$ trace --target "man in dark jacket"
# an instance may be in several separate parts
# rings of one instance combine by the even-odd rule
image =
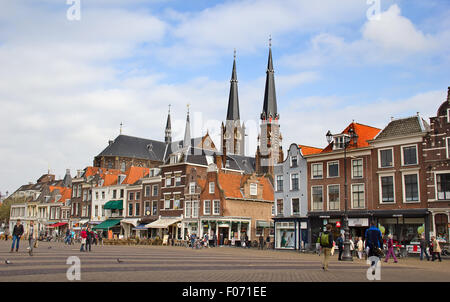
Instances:
[[[91,251],[91,247],[93,239],[93,234],[91,230],[89,229],[91,228],[87,228],[86,233],[86,252],[89,251],[89,252]]]
[[[377,256],[375,252],[377,248],[382,249],[383,247],[382,232],[375,226],[375,222],[371,222],[371,224],[370,228],[366,230],[365,234],[366,242],[366,249],[368,246],[369,250],[369,257],[373,256]]]
[[[339,236],[336,240],[336,243],[338,247],[339,254],[338,255],[338,260],[340,261],[342,260],[342,256],[344,249],[344,244],[343,235]]]
[[[12,253],[14,249],[15,243],[17,243],[16,246],[16,251],[17,253],[19,248],[19,244],[22,234],[23,236],[24,230],[23,226],[21,223],[20,219],[18,219],[15,226],[14,227],[12,235],[13,235],[13,240],[10,253],[11,252]]]
[[[324,256],[322,264],[322,268],[324,271],[328,270],[328,264],[329,258],[333,244],[334,239],[331,231],[332,227],[331,224],[327,224],[329,225],[326,225],[326,231],[320,234],[319,241],[321,247],[323,252]]]
[[[420,241],[420,247],[421,251],[420,254],[420,260],[423,260],[423,256],[425,253],[428,262],[429,260],[430,262],[430,257],[427,251],[427,248],[428,244],[426,240],[424,235],[422,235]]]

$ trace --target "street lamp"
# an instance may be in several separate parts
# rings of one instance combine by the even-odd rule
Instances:
[[[344,180],[345,178],[344,187],[344,193],[345,209],[343,217],[344,225],[344,250],[342,258],[343,261],[353,261],[350,249],[349,233],[348,214],[348,204],[347,185],[348,187],[347,180],[347,174],[346,153],[346,149],[350,144],[352,140],[355,145],[358,139],[358,136],[352,127],[348,131],[347,135],[343,136],[342,148],[344,149]],[[326,135],[327,140],[329,144],[333,141],[333,136],[329,130]]]

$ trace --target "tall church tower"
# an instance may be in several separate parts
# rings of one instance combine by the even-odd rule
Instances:
[[[165,142],[166,144],[170,144],[172,143],[171,128],[170,108],[170,104],[168,114],[166,125],[165,134]]]
[[[241,155],[244,156],[245,154],[245,126],[243,122],[241,126],[239,108],[238,89],[238,85],[236,69],[236,51],[234,51],[234,58],[233,65],[232,74],[230,82],[230,89],[228,107],[226,121],[225,126],[222,121],[221,129],[221,133],[222,151],[224,155],[229,154]]]
[[[260,134],[258,137],[258,143],[255,160],[256,160],[256,172],[259,174],[269,174],[273,176],[273,168],[275,164],[283,161],[282,138],[280,131],[279,119],[279,115],[277,111],[277,107],[275,85],[273,64],[271,46],[271,38],[269,41],[269,53],[268,64],[266,74],[265,92],[264,97],[263,109],[261,115]]]

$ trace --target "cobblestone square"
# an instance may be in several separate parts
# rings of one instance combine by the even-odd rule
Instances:
[[[366,276],[369,266],[365,260],[356,259],[352,262],[338,262],[336,253],[331,259],[329,271],[321,271],[321,258],[317,255],[286,251],[262,250],[222,247],[193,250],[189,248],[168,246],[93,246],[91,253],[79,252],[79,244],[69,246],[52,242],[39,242],[39,247],[35,249],[33,257],[28,255],[27,250],[28,242],[22,242],[18,253],[9,253],[11,241],[0,241],[0,282],[38,281],[51,282],[68,281],[66,273],[70,265],[66,264],[67,258],[71,256],[78,256],[81,262],[81,281],[88,282],[148,282],[336,282],[369,282]],[[381,264],[381,281],[386,282],[436,282],[450,282],[450,260],[444,258],[442,262],[421,261],[414,257],[400,259],[398,264],[391,262]],[[7,258],[11,264],[4,263]]]

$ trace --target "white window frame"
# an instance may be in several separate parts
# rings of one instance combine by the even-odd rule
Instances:
[[[294,197],[290,199],[291,203],[291,216],[296,215],[300,215],[301,211],[300,202],[300,197]],[[294,213],[293,209],[294,205],[293,200],[295,199],[299,200],[298,201],[299,212],[298,213]]]
[[[447,111],[447,123],[450,123],[450,108],[448,108]]]
[[[341,198],[340,185],[338,184],[329,184],[331,185],[327,185],[327,210],[330,211],[340,211]],[[338,186],[338,191],[339,195],[338,204],[339,204],[338,209],[330,209],[330,205],[329,188],[331,186]]]
[[[323,208],[324,202],[324,198],[323,194],[324,196],[323,187],[325,186],[321,185],[314,185],[316,186],[311,186],[311,210],[314,211],[323,211],[324,207]],[[314,209],[314,205],[313,192],[314,190],[312,189],[316,187],[321,187],[322,191],[322,205],[321,209]]]
[[[174,194],[173,199],[173,208],[174,210],[178,210],[182,208],[181,205],[181,194]],[[176,201],[178,201],[179,205],[179,207],[176,206]],[[178,199],[175,197],[178,196]]]
[[[275,206],[276,205],[272,204],[272,216],[275,216]]]
[[[158,185],[153,185],[151,189],[151,192],[152,196],[158,196]],[[155,187],[156,189],[156,195],[155,192]]]
[[[220,200],[213,200],[212,204],[213,206],[213,215],[220,215]],[[218,212],[216,212],[216,202],[218,206]]]
[[[415,166],[419,165],[418,144],[412,144],[411,145],[407,145],[401,146],[401,160],[402,166]],[[408,148],[406,147],[415,147],[416,149],[416,163],[414,164],[405,164],[404,161],[404,148]]]
[[[187,218],[191,218],[192,216],[192,202],[189,200],[185,201],[185,217]]]
[[[158,201],[155,201],[155,200],[151,202],[151,215],[157,215],[158,211]],[[156,205],[155,212],[153,212],[154,207],[153,206],[155,203]]]
[[[293,158],[295,158],[297,163],[298,164],[294,167],[297,167],[299,166],[298,157],[297,155],[293,155],[291,156],[290,157],[290,166],[291,168],[295,166],[293,166]]]
[[[141,208],[140,210],[141,206],[140,208],[140,203],[135,203],[134,208],[135,217],[136,216],[141,216],[139,215],[141,214],[137,212],[138,206],[139,208],[139,212],[140,212]]]
[[[150,185],[145,185],[144,190],[144,196],[147,197],[151,196],[152,192],[152,186]],[[148,189],[148,195],[147,192],[147,187]]]
[[[384,148],[378,149],[378,168],[382,169],[387,168],[393,168],[395,166],[394,149],[393,147],[388,147],[390,148]],[[385,151],[383,150],[391,150],[392,158],[392,165],[390,166],[382,167],[381,164],[381,151]]]
[[[419,170],[415,171],[404,171],[401,176],[402,178],[402,187],[403,203],[410,204],[419,203],[421,202],[420,187],[420,179]],[[418,200],[416,201],[407,201],[406,198],[406,191],[405,176],[407,176],[408,175],[417,175],[417,184],[418,196]]]
[[[212,206],[211,200],[204,200],[203,209],[203,214],[206,215],[211,215],[211,204]],[[206,204],[209,203],[209,211],[206,211],[207,207]]]
[[[446,147],[446,157],[447,159],[450,158],[449,154],[450,152],[449,153],[450,149],[449,142],[450,137],[445,137]]]
[[[365,209],[366,207],[366,198],[365,183],[354,183],[352,184],[351,185],[351,192],[350,190],[351,198],[351,208],[354,209]],[[354,207],[353,198],[353,187],[357,185],[359,186],[361,185],[363,186],[363,190],[364,206],[362,207],[357,207],[359,208]],[[395,199],[395,193],[394,195],[394,201]]]
[[[290,176],[290,189],[291,191],[294,190],[293,185],[293,176],[296,175],[297,175],[298,185],[298,189],[297,187],[296,191],[300,190],[300,182],[299,173],[291,173]]]
[[[192,200],[192,216],[190,217],[194,218],[198,218],[199,216],[199,201],[197,200]]]
[[[257,196],[258,192],[258,184],[256,183],[250,183],[250,195],[253,196]],[[254,191],[254,195],[253,193]]]
[[[340,166],[339,161],[330,161],[328,162],[327,163],[327,178],[339,178],[340,176]],[[334,164],[337,163],[338,167],[338,175],[336,176],[330,176],[329,173],[329,168],[330,164]]]
[[[170,199],[169,197],[168,200],[165,195],[164,200],[164,209],[167,210],[167,209],[171,209],[170,206],[171,197]],[[167,203],[168,201],[168,205],[167,207]]]
[[[395,174],[393,173],[387,173],[383,174],[379,174],[379,203],[382,204],[396,204],[395,178]],[[382,183],[381,178],[383,177],[392,177],[393,179],[393,195],[394,201],[392,202],[383,202],[382,195]]]
[[[275,181],[276,191],[281,191],[278,185],[278,177],[281,177],[281,182],[283,183],[282,187],[283,185],[283,191],[284,189],[284,182],[283,175],[281,174],[275,176]]]
[[[165,182],[165,187],[170,187],[171,185],[171,179],[173,178],[169,177],[166,177]]]
[[[215,192],[215,183],[213,182],[209,182],[209,194],[214,194]]]
[[[323,179],[323,163],[312,163],[311,166],[311,179]],[[322,174],[320,177],[315,177],[314,174],[314,167],[312,166],[316,166],[314,165],[321,166]]]
[[[351,162],[351,178],[354,179],[359,179],[364,178],[364,159],[362,158],[355,158],[357,159],[352,159]],[[357,177],[354,176],[353,162],[355,161],[359,161],[360,159],[362,162],[362,166],[361,164],[362,170],[362,175]]]
[[[189,185],[189,194],[195,194],[196,184],[195,182],[190,182]]]
[[[438,190],[437,179],[437,175],[444,174],[450,174],[450,170],[445,170],[443,171],[436,171],[434,174],[434,178],[435,196],[435,201],[444,201],[449,199],[439,199],[438,193],[439,194]]]

